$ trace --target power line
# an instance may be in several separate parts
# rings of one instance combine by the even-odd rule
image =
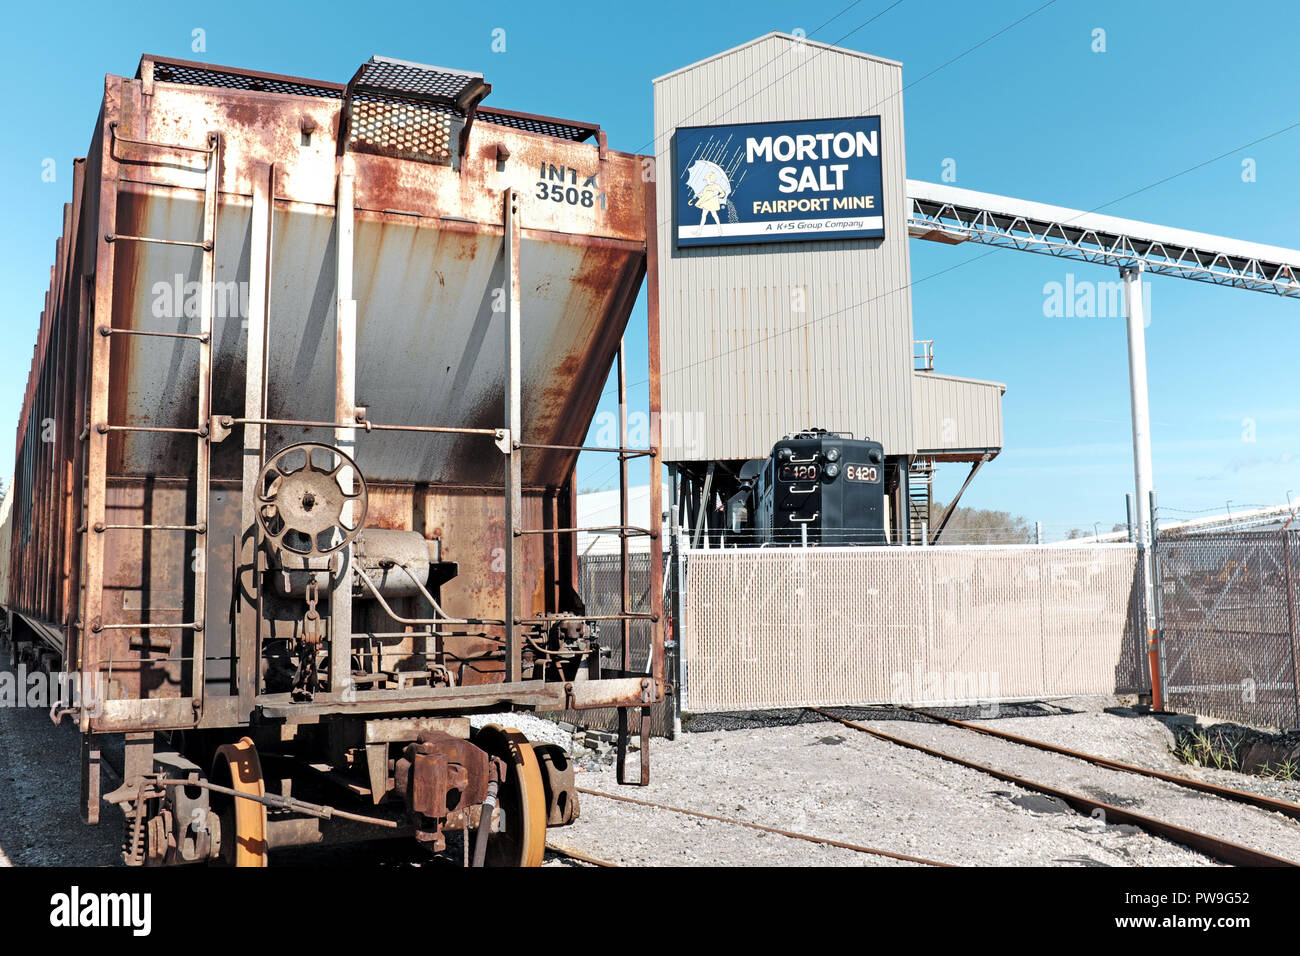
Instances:
[[[866,109],[860,116],[865,115],[885,102],[929,78],[1054,4],[1058,0],[1047,0],[1038,7],[998,30],[928,72],[916,80],[903,86],[898,92],[886,97]],[[661,375],[683,371],[703,362],[710,361],[752,346],[763,343],[784,334],[806,328],[833,317],[851,308],[856,308],[874,301],[883,296],[875,296],[865,301],[773,335],[758,342],[754,342],[676,369],[661,371]],[[932,274],[914,282],[910,281],[898,289],[883,295],[887,295],[906,290],[920,283],[991,254],[991,249],[964,262]],[[901,4],[904,0],[897,0],[835,41],[836,45]],[[683,118],[688,120],[755,75],[752,71],[731,86]],[[812,61],[805,61],[777,77],[755,93],[760,93]],[[841,16],[861,1],[856,0],[814,30],[814,34]],[[649,383],[648,379],[632,383],[628,388],[636,388]],[[644,144],[641,148],[656,145],[658,137],[653,137],[649,144]],[[715,118],[714,122],[731,111],[732,107]],[[660,226],[671,222],[671,213],[669,219],[659,222]],[[820,48],[812,59],[827,51]],[[608,387],[600,394],[603,399]]]
[[[904,283],[900,286],[808,321],[774,333],[762,339],[744,344],[672,369],[661,369],[661,376],[671,375],[770,341],[815,325],[854,309],[861,308],[887,296],[902,293],[932,279],[982,259],[997,251],[995,246],[985,252],[918,279]],[[1162,178],[1093,208],[1090,212],[1102,209],[1119,201],[1164,184],[1249,147],[1300,127],[1300,120],[1229,150],[1211,159],[1197,163],[1171,175]],[[634,388],[648,383],[648,379],[635,383]]]
[[[755,76],[757,71],[750,71],[726,89],[685,116],[682,120],[689,120]],[[833,42],[832,46],[841,42],[901,4],[905,0],[897,0]],[[816,28],[806,37],[809,38],[859,4],[862,0],[856,0]],[[660,136],[652,136],[652,140],[638,148],[638,153],[648,147],[657,148]],[[778,77],[775,83],[811,61],[805,61]],[[785,49],[777,60],[770,61],[765,67],[775,63],[795,48]],[[714,117],[711,122],[715,122],[732,111],[733,107]],[[825,51],[819,49],[813,59]]]
[[[951,58],[916,80],[904,85],[897,92],[892,93],[868,107],[860,113],[848,118],[862,118],[869,115],[880,106],[934,75],[1027,20],[1058,1],[1056,0],[1047,0],[1043,4],[968,48],[961,53]],[[752,98],[788,76],[805,64],[801,64],[773,80],[763,87],[751,94]],[[838,43],[872,22],[868,20],[835,42]],[[737,108],[733,106],[714,119],[714,122]],[[658,222],[658,227],[671,223],[671,212],[669,218]],[[731,88],[754,76],[751,72]],[[872,21],[889,10],[892,6],[872,18]],[[827,50],[819,50],[813,59]],[[693,113],[684,118],[688,119],[695,114]]]

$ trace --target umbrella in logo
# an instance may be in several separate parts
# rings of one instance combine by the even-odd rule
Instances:
[[[712,216],[715,224],[721,225],[717,212],[724,205],[731,206],[728,198],[732,190],[730,179],[722,167],[716,163],[706,160],[695,160],[687,170],[687,186],[694,194],[690,203],[701,210],[700,227],[704,226],[708,216]]]

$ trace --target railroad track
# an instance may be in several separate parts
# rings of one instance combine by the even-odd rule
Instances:
[[[547,850],[572,860],[593,866],[605,868],[621,868],[619,864],[594,857],[577,850],[548,841],[546,845]]]
[[[1151,834],[1200,852],[1220,862],[1235,866],[1297,867],[1297,862],[1228,840],[1142,814],[1090,797],[1045,784],[882,731],[819,708],[806,708],[811,712],[881,740],[974,770],[1019,787],[1060,800],[1078,812],[1090,815],[1100,810],[1108,823],[1127,823],[1138,827]],[[933,714],[923,710],[907,708],[912,712],[961,729],[989,735],[1021,745],[1059,754],[1107,768],[1158,779],[1241,803],[1286,813],[1293,819],[1299,819],[1300,807],[1294,804],[1128,764]]]
[[[1109,769],[1137,774],[1177,785],[1191,790],[1211,794],[1231,801],[1254,806],[1300,820],[1300,803],[1278,799],[1118,761],[979,725],[947,717],[919,708],[905,707],[903,709],[943,724],[987,735],[1044,751],[1063,755]]]
[[[577,787],[579,793],[725,824],[733,825],[822,845],[845,849],[860,853],[928,866],[947,867],[951,864],[846,842],[697,811],[587,788]]]

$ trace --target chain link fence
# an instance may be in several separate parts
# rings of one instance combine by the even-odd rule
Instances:
[[[1161,534],[1157,544],[1157,581],[1161,589],[1161,666],[1166,706],[1172,710],[1220,718],[1259,727],[1290,729],[1300,727],[1300,697],[1297,693],[1297,571],[1300,567],[1300,532],[1272,530]]]
[[[694,550],[687,552],[683,652],[684,711],[701,712],[894,702],[913,704],[961,703],[1148,690],[1138,553],[1133,545],[928,547],[879,549],[803,548]]]
[[[621,554],[588,554],[579,558],[578,591],[585,604],[586,612],[593,615],[616,614],[621,612]],[[622,661],[622,644],[620,624],[616,621],[602,622],[600,644],[612,652],[603,662],[610,667],[649,673],[652,641],[652,625],[648,620],[629,621],[629,660]],[[629,555],[630,598],[629,609],[633,614],[650,612],[651,587],[662,587],[662,581],[651,582],[651,556],[649,552],[634,552]],[[593,729],[612,730],[617,729],[617,710],[610,708],[583,711],[567,711],[548,715]],[[670,697],[667,702],[651,706],[651,731],[654,736],[669,737],[673,724],[672,703]],[[634,732],[638,725],[634,716],[630,723]],[[664,563],[666,568],[669,560],[665,554]]]
[[[1150,692],[1141,603],[1141,564],[1133,545],[867,548],[688,550],[683,601],[684,709],[698,713],[812,705],[985,701],[1068,694]],[[1156,549],[1156,580],[1160,589],[1162,685],[1167,709],[1278,729],[1300,729],[1300,696],[1296,682],[1300,645],[1295,609],[1300,605],[1300,530],[1160,534]],[[587,555],[580,562],[580,591],[591,614],[616,613],[620,606],[619,555]],[[649,554],[631,554],[632,611],[649,608]],[[631,622],[631,669],[646,668],[651,641],[648,623]],[[563,715],[586,726],[614,729],[617,714],[612,710]],[[653,708],[653,733],[664,737],[672,727],[672,703]],[[618,627],[607,625],[602,636],[613,666],[622,666]]]

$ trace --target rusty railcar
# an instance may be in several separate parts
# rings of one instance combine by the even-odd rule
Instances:
[[[108,799],[126,812],[125,860],[133,865],[218,860],[259,865],[274,847],[374,833],[411,834],[437,850],[458,830],[481,860],[539,863],[547,826],[570,820],[577,805],[565,759],[505,728],[470,729],[470,713],[487,710],[620,708],[620,780],[630,713],[642,723],[641,780],[648,774],[647,708],[665,695],[660,594],[647,614],[619,613],[592,618],[576,590],[574,466],[613,361],[623,388],[622,334],[648,271],[651,423],[657,423],[657,320],[651,159],[609,149],[599,126],[490,108],[482,75],[374,57],[342,84],[145,56],[134,79],[109,75],[88,156],[77,161],[19,427],[7,606],[18,647],[55,653],[80,680],[52,714],[76,718],[83,736],[83,818],[98,820],[103,735],[125,734],[124,779]],[[653,629],[648,661],[628,659],[628,628],[641,619]],[[626,491],[628,462],[657,449],[628,447],[626,425],[617,454]],[[613,533],[658,537],[658,528],[630,528],[625,516]]]

